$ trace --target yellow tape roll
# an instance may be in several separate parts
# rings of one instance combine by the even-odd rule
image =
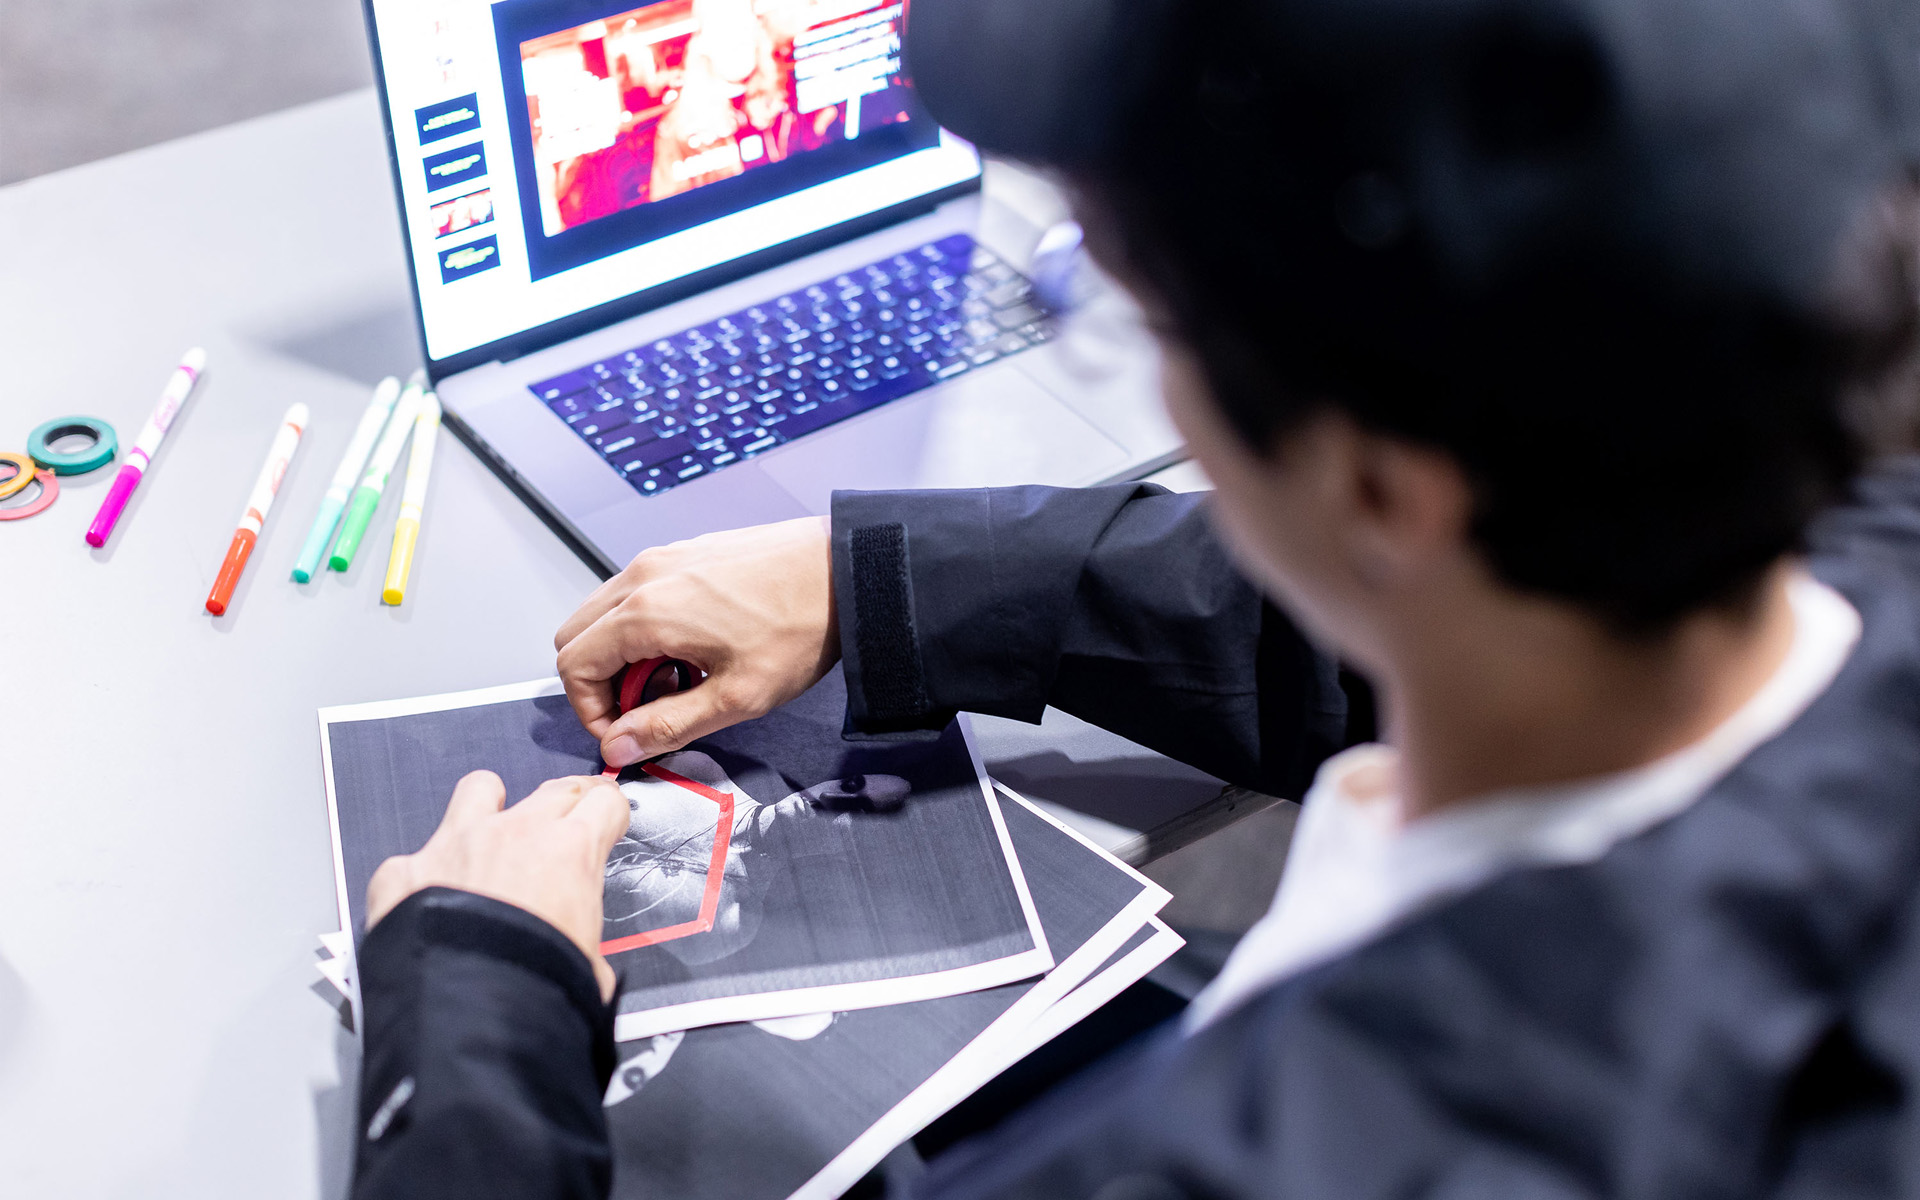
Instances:
[[[0,464],[12,465],[15,469],[15,474],[0,481],[0,501],[23,491],[34,478],[38,468],[32,459],[26,454],[10,452],[0,452]]]

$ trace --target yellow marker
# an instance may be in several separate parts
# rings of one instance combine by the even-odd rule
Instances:
[[[408,469],[382,596],[385,604],[398,606],[403,602],[423,514],[423,509],[442,410],[436,396],[429,391],[422,397],[415,420]]]

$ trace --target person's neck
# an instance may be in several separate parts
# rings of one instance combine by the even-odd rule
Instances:
[[[1508,595],[1464,618],[1454,611],[1393,678],[1383,681],[1388,736],[1400,750],[1399,777],[1403,819],[1410,820],[1490,793],[1578,780],[1642,766],[1699,741],[1743,706],[1777,670],[1791,646],[1795,623],[1787,591],[1793,568],[1783,563],[1770,572],[1755,603],[1733,611],[1697,612],[1655,639],[1627,640],[1561,605]]]

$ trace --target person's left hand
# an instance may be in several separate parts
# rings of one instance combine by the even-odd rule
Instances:
[[[369,930],[405,898],[428,887],[442,886],[483,895],[520,908],[546,921],[570,939],[588,958],[605,999],[611,1000],[616,977],[598,951],[603,929],[603,881],[609,852],[629,826],[630,805],[612,780],[598,777],[569,777],[545,782],[526,798],[504,812],[505,788],[499,776],[487,770],[467,774],[456,787],[441,824],[420,852],[386,859],[369,880],[366,923]]]

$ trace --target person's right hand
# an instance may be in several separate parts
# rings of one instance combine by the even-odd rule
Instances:
[[[840,658],[829,519],[821,516],[715,534],[644,551],[627,568],[596,590],[557,633],[558,669],[570,701],[585,728],[600,741],[604,762],[616,768],[681,748],[698,737],[764,714],[814,685]],[[679,658],[706,673],[707,679],[687,691],[665,696],[623,715],[618,710],[612,682],[624,665],[658,657]]]

